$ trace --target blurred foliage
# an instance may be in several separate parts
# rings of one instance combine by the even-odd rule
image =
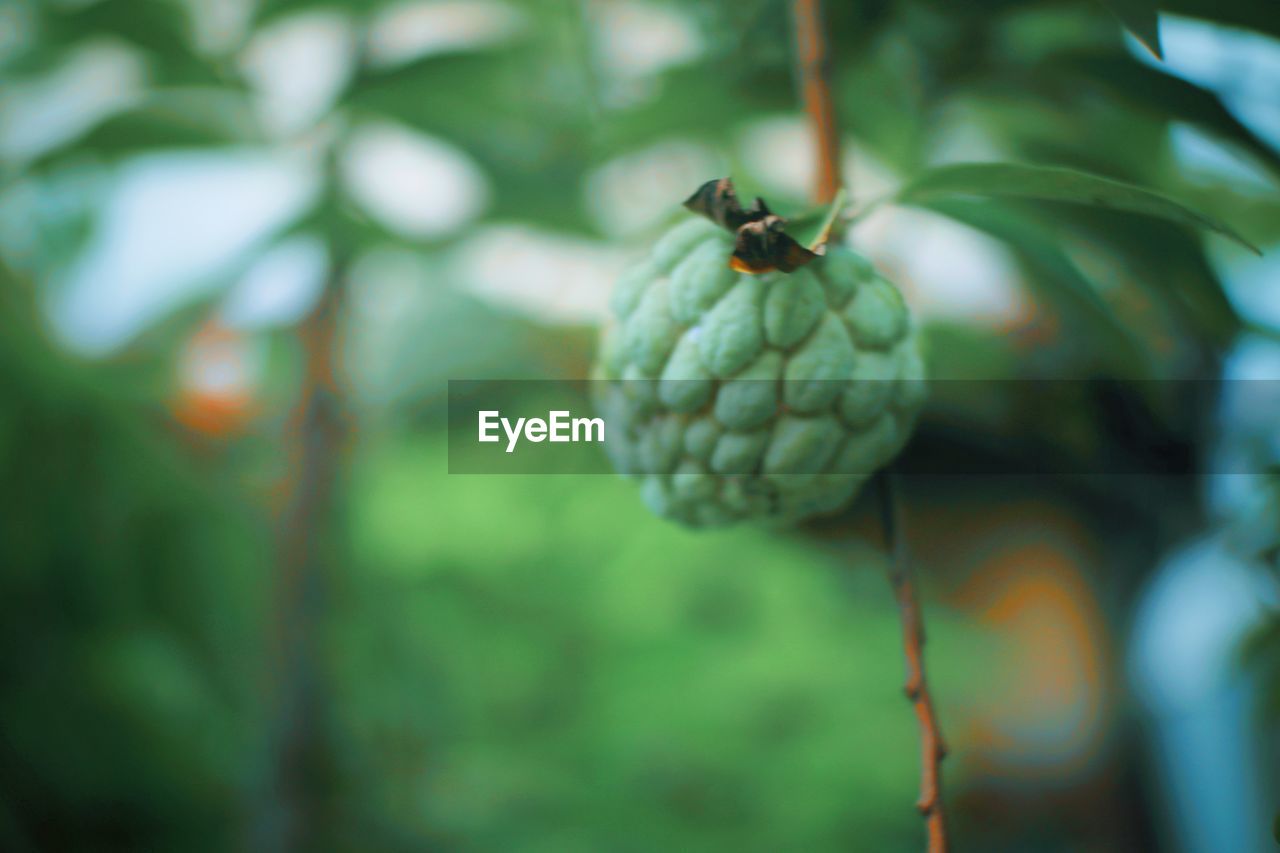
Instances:
[[[172,149],[310,151],[322,185],[312,205],[275,238],[317,234],[351,277],[389,251],[414,255],[419,288],[405,301],[398,333],[352,323],[352,371],[366,429],[353,455],[347,514],[334,523],[355,556],[336,578],[327,646],[346,819],[336,846],[468,849],[907,849],[915,844],[913,732],[900,696],[896,627],[869,555],[846,577],[805,546],[745,530],[697,537],[650,520],[628,486],[605,479],[446,479],[432,398],[450,374],[524,375],[545,364],[584,374],[583,334],[545,333],[452,287],[446,262],[466,231],[417,243],[361,206],[336,165],[358,129],[384,120],[454,144],[481,168],[491,196],[474,225],[521,222],[556,233],[604,237],[586,193],[601,166],[671,139],[704,143],[747,184],[762,178],[741,151],[741,134],[760,121],[797,114],[788,4],[775,0],[654,3],[691,20],[701,51],[634,80],[612,72],[598,37],[606,4],[548,0],[511,1],[514,31],[481,45],[453,45],[390,62],[370,53],[367,34],[392,4],[362,0],[248,1],[220,41],[201,38],[215,0],[8,0],[0,82],[10,92],[48,80],[88,46],[121,45],[143,68],[141,92],[82,126],[0,162],[0,193],[10,207],[0,247],[18,274],[0,283],[0,503],[0,846],[11,848],[232,848],[252,817],[265,726],[261,665],[272,560],[265,489],[285,451],[273,437],[184,445],[165,428],[166,370],[209,306],[182,313],[110,364],[78,363],[46,341],[37,309],[98,228],[95,203],[120,164]],[[1029,299],[1060,326],[1062,345],[1028,353],[1001,330],[947,323],[929,329],[932,364],[999,378],[1035,372],[1127,377],[1207,375],[1242,326],[1213,260],[1237,249],[1188,226],[1220,222],[1263,248],[1280,242],[1280,155],[1208,91],[1140,61],[1128,50],[1116,17],[1158,49],[1151,2],[868,0],[827,3],[837,106],[848,140],[904,187],[939,186],[957,160],[1021,163],[917,201],[1010,247]],[[304,127],[275,128],[243,57],[256,40],[317,12],[347,21],[354,57],[328,105]],[[1269,189],[1183,173],[1169,139],[1173,126],[1200,131],[1273,182]],[[944,708],[975,684],[982,640],[944,624],[932,649]],[[1160,220],[1092,206],[1094,193],[1024,192],[1040,166],[1096,173]],[[1276,4],[1245,0],[1171,0],[1160,9],[1280,37]],[[279,431],[300,370],[273,342],[264,432]],[[1185,442],[1202,443],[1196,400],[1155,409]],[[852,187],[864,214],[876,201]]]
[[[340,761],[346,773],[337,846],[415,849],[428,838],[452,849],[652,849],[678,841],[683,850],[805,845],[906,847],[914,833],[914,726],[901,701],[896,619],[872,556],[857,559],[867,570],[840,576],[805,546],[746,529],[700,537],[635,512],[631,487],[609,477],[445,479],[443,433],[383,437],[358,448],[349,500],[355,563],[339,583],[329,639]],[[257,499],[223,484],[213,459],[192,459],[139,413],[127,373],[74,363],[40,341],[32,306],[5,302],[3,354],[3,511],[3,686],[0,708],[5,733],[0,841],[8,849],[235,848],[262,750],[261,619],[268,544],[251,511]],[[934,626],[944,701],[979,682],[984,639],[944,622]]]
[[[45,343],[28,289],[5,279],[0,290],[0,390],[6,402],[0,418],[0,615],[0,729],[1,845],[7,849],[129,849],[145,846],[225,848],[231,844],[243,794],[243,769],[253,752],[261,718],[255,691],[253,645],[261,627],[257,578],[266,570],[264,529],[210,466],[194,464],[159,424],[120,407],[133,382],[108,370],[77,365]]]
[[[0,69],[18,81],[51,66],[89,40],[114,37],[142,52],[150,80],[143,97],[15,168],[51,178],[70,166],[174,147],[279,145],[304,138],[340,152],[352,131],[371,121],[390,120],[454,144],[482,167],[492,192],[483,220],[525,220],[546,227],[599,235],[583,190],[594,170],[613,159],[671,138],[709,143],[751,183],[750,166],[736,154],[739,133],[761,117],[795,113],[787,4],[777,0],[664,4],[674,11],[691,13],[702,55],[660,69],[628,96],[593,40],[602,4],[516,2],[507,7],[519,22],[512,33],[479,46],[438,49],[391,63],[360,45],[387,6],[379,3],[303,0],[258,3],[247,29],[216,51],[196,45],[194,5],[173,0],[141,2],[18,3],[26,35]],[[1193,127],[1275,174],[1280,170],[1280,153],[1235,118],[1214,94],[1139,61],[1125,47],[1120,28],[1105,9],[1089,3],[1023,3],[989,0],[974,7],[924,2],[829,4],[837,104],[850,139],[918,190],[927,183],[932,201],[980,195],[987,223],[1006,217],[1041,220],[1042,229],[978,227],[1009,245],[1023,268],[1031,297],[1053,308],[1090,303],[1083,313],[1069,307],[1064,317],[1086,341],[1065,372],[1174,375],[1203,372],[1199,362],[1227,341],[1240,326],[1197,234],[1151,225],[1118,234],[1103,213],[1078,214],[1051,203],[1005,199],[1035,172],[987,171],[962,185],[921,173],[935,163],[957,159],[945,147],[956,135],[983,139],[981,158],[1083,170],[1143,188],[1140,211],[1218,228],[1222,221],[1255,245],[1280,240],[1280,195],[1188,180],[1171,155],[1167,131],[1174,124]],[[236,57],[256,34],[320,12],[346,16],[356,43],[354,64],[320,125],[280,137],[255,126],[256,96]],[[335,170],[298,228],[316,231],[333,244],[357,236],[356,250],[392,238],[363,215],[334,217],[329,210],[360,211]],[[1116,266],[1137,275],[1100,281],[1066,272],[1062,259],[1047,260],[1047,235],[1072,254],[1104,242]],[[1274,34],[1279,26],[1247,0],[1181,11]],[[1155,48],[1153,4],[1130,0],[1112,5],[1116,15]],[[1159,340],[1168,337],[1202,342],[1172,361],[1159,352]],[[1156,304],[1159,326],[1145,329],[1133,306]],[[1132,336],[1093,335],[1094,328],[1133,327]],[[1155,194],[1205,207],[1201,215]],[[1077,201],[1103,203],[1078,185]],[[1147,351],[1148,358],[1134,360],[1133,344]],[[930,204],[930,209],[949,216],[953,208]]]
[[[630,484],[601,476],[445,478],[443,435],[375,443],[363,449],[351,493],[353,543],[362,563],[345,584],[335,643],[344,727],[358,740],[367,790],[385,824],[435,834],[449,848],[546,850],[651,849],[673,846],[688,850],[875,847],[908,848],[916,831],[914,721],[903,710],[896,618],[873,555],[855,558],[856,571],[842,576],[802,544],[750,529],[696,535],[637,512]],[[989,640],[941,620],[934,628],[942,702],[953,702],[983,679],[979,661]],[[431,518],[432,537],[417,535],[423,518]]]

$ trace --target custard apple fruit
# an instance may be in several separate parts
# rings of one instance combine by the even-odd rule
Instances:
[[[875,471],[889,461],[906,442],[925,395],[921,353],[903,300],[897,288],[852,249],[831,245],[825,255],[791,273],[742,274],[729,269],[734,237],[703,218],[690,218],[662,236],[648,258],[624,273],[616,286],[591,386],[607,428],[605,446],[616,468],[641,481],[643,501],[657,514],[695,527],[751,521],[785,524],[840,509]]]

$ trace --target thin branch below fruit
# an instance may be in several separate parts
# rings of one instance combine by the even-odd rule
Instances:
[[[918,721],[921,741],[921,782],[917,808],[926,821],[929,853],[945,853],[949,847],[941,790],[941,763],[947,752],[927,682],[923,652],[925,636],[921,613],[910,569],[910,560],[902,527],[900,505],[893,473],[884,470],[879,476],[879,489],[881,501],[881,516],[889,557],[889,576],[899,610],[907,673],[905,692],[912,704]]]

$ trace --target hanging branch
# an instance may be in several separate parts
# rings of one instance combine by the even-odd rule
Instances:
[[[878,475],[881,504],[881,518],[890,562],[889,575],[899,610],[907,672],[905,690],[919,722],[922,755],[921,786],[917,807],[926,821],[929,853],[945,853],[949,847],[941,795],[940,765],[946,751],[927,684],[923,654],[924,632],[921,613],[912,578],[893,475],[887,470]],[[794,0],[793,7],[799,75],[806,109],[812,125],[816,149],[817,170],[814,194],[818,204],[829,204],[842,189],[839,130],[835,115],[830,79],[830,68],[820,0]]]
[[[275,653],[273,657],[272,684],[275,700],[266,809],[255,830],[255,847],[268,850],[301,850],[315,847],[332,777],[327,745],[321,646],[328,579],[326,543],[346,432],[334,366],[337,343],[336,327],[345,275],[344,265],[336,261],[318,303],[297,329],[304,361],[304,381],[287,437],[290,465],[277,537],[277,572],[274,594]]]
[[[827,204],[834,200],[842,185],[840,154],[839,129],[836,119],[830,82],[830,66],[822,17],[821,0],[795,0],[793,8],[795,27],[798,67],[805,107],[812,124],[815,143],[817,169],[814,194],[817,204]]]
[[[899,610],[907,673],[905,692],[912,704],[919,724],[922,762],[920,790],[917,808],[926,821],[929,853],[944,853],[948,848],[948,839],[941,795],[941,763],[947,752],[927,683],[923,650],[925,635],[921,612],[912,578],[905,534],[902,527],[901,509],[893,472],[886,469],[878,474],[881,518],[889,560],[889,576]]]

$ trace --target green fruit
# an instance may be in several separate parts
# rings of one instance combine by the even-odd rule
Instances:
[[[924,398],[923,367],[917,339],[900,292],[856,252],[830,245],[827,254],[790,274],[740,275],[729,268],[733,236],[706,220],[697,217],[679,224],[658,241],[649,258],[622,275],[612,299],[613,319],[605,328],[593,388],[606,425],[605,445],[618,470],[642,481],[642,498],[657,514],[697,527],[747,521],[788,523],[841,508],[876,470],[890,460],[905,444]]]

